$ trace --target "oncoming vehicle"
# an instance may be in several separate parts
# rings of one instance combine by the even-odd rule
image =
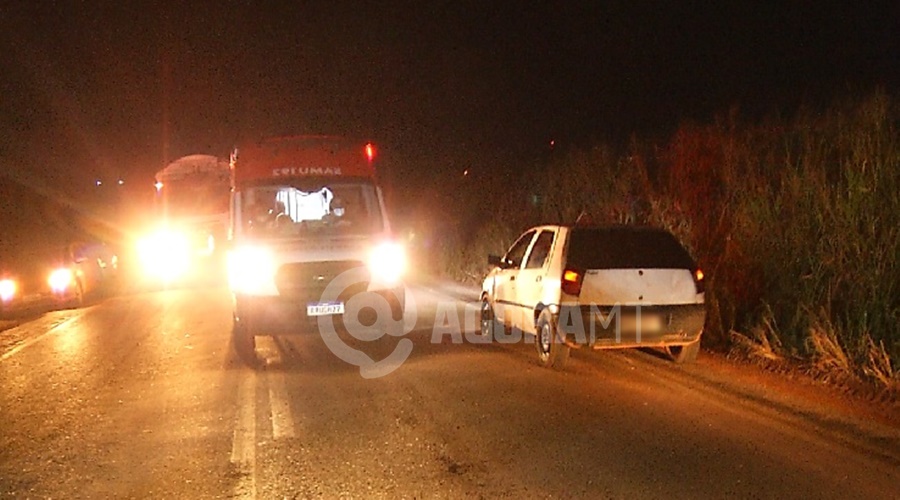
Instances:
[[[118,278],[118,257],[106,244],[99,242],[76,242],[68,245],[62,249],[51,262],[52,268],[48,277],[48,283],[53,294],[57,301],[66,305],[77,306],[83,305],[87,299],[112,290]]]
[[[495,266],[484,281],[481,302],[481,329],[484,336],[514,328],[534,336],[539,360],[542,365],[563,369],[572,348],[590,347],[596,349],[650,347],[663,347],[676,363],[696,360],[706,316],[703,274],[688,253],[673,235],[661,229],[635,226],[618,226],[590,227],[567,225],[548,225],[531,228],[519,237],[504,256],[489,256],[488,261]]]
[[[0,268],[0,308],[5,312],[14,312],[49,306],[78,307],[84,304],[87,300],[115,290],[118,283],[118,256],[109,246],[101,242],[75,242],[64,246],[38,252],[34,255],[9,261]]]
[[[235,150],[232,159],[231,245],[228,262],[229,283],[234,297],[233,324],[233,343],[239,355],[249,362],[255,362],[255,336],[294,333],[314,329],[320,316],[330,316],[343,322],[355,321],[372,326],[376,321],[402,321],[405,296],[401,279],[405,264],[404,249],[393,241],[381,191],[375,177],[373,145],[329,136],[295,136],[273,138],[241,145]],[[348,307],[355,297],[370,305],[361,310]],[[348,283],[334,281],[338,277]]]
[[[198,154],[181,157],[155,174],[155,193],[151,228],[137,241],[137,255],[140,261],[145,279],[167,285],[201,282],[216,278],[220,273],[219,247],[226,240],[229,217],[230,169],[228,161],[209,155]]]

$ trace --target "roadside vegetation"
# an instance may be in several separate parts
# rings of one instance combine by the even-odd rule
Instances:
[[[884,92],[877,92],[866,97],[837,103],[826,110],[801,109],[794,118],[745,124],[735,111],[707,124],[685,123],[662,145],[634,139],[622,150],[601,145],[581,150],[556,151],[527,167],[525,176],[481,179],[462,200],[456,190],[455,206],[465,203],[464,215],[444,221],[456,238],[445,238],[436,244],[441,269],[455,278],[476,283],[484,274],[487,253],[502,253],[525,226],[544,222],[575,221],[580,215],[598,223],[644,223],[666,227],[682,239],[696,257],[708,278],[707,297],[709,316],[704,344],[774,363],[797,362],[820,377],[867,383],[894,392],[900,385],[900,151],[900,105]]]

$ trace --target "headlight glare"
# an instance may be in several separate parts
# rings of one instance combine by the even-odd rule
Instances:
[[[59,293],[65,292],[74,281],[74,275],[71,269],[67,268],[60,268],[52,271],[48,279],[48,283],[54,293]]]
[[[12,279],[2,279],[0,282],[0,301],[4,302],[8,302],[12,300],[16,293],[17,289],[16,282]]]
[[[235,292],[251,294],[263,293],[266,289],[274,286],[274,277],[276,268],[274,259],[271,253],[264,248],[256,247],[244,247],[236,249],[228,254],[228,275],[230,288]]]
[[[138,245],[139,258],[144,272],[149,276],[160,277],[167,281],[175,279],[187,272],[190,265],[190,245],[187,237],[179,231],[167,230],[161,230],[139,240]]]
[[[373,281],[377,281],[389,285],[394,285],[399,282],[406,270],[407,263],[405,250],[402,245],[394,242],[384,242],[373,248],[368,262]]]

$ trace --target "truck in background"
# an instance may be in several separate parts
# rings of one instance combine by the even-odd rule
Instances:
[[[221,244],[227,240],[229,219],[230,167],[228,161],[211,155],[196,154],[182,157],[174,161],[155,174],[155,193],[152,223],[149,230],[138,242],[138,256],[146,279],[166,284],[206,282],[224,274],[224,255]]]
[[[373,144],[330,136],[294,136],[274,138],[243,144],[234,151],[231,162],[232,182],[231,198],[230,249],[228,260],[228,277],[234,300],[232,341],[238,355],[250,364],[256,363],[255,337],[313,331],[325,320],[390,329],[403,321],[405,290],[402,280],[406,258],[404,248],[393,239],[381,189],[375,176]]]

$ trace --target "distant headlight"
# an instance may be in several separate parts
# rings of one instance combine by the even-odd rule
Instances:
[[[64,292],[71,286],[74,281],[74,274],[70,268],[59,268],[52,271],[48,279],[48,282],[53,292],[58,293]]]
[[[383,242],[377,246],[371,251],[368,264],[372,276],[372,280],[386,285],[391,286],[398,284],[406,270],[407,263],[405,250],[403,246],[394,242]]]
[[[186,273],[190,265],[190,245],[187,236],[180,232],[169,230],[161,230],[138,241],[138,256],[145,274],[149,276],[158,277],[167,281],[175,279]]]
[[[17,287],[16,282],[11,279],[2,279],[0,282],[0,301],[4,302],[8,302],[12,300],[16,293]]]
[[[228,254],[228,271],[229,285],[232,290],[239,293],[258,294],[274,286],[274,279],[276,268],[273,256],[267,249],[259,247],[244,247],[236,249]]]

